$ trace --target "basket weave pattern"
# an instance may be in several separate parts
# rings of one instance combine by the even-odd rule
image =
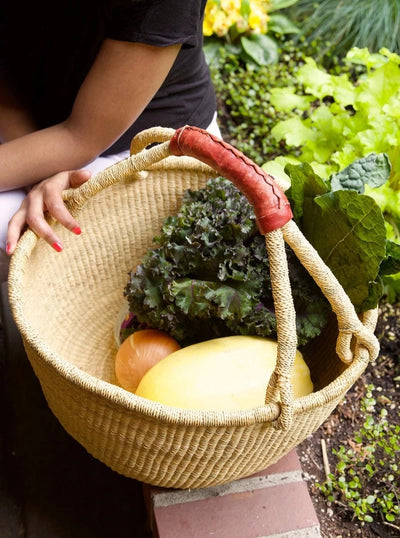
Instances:
[[[166,144],[174,131],[154,128],[134,138],[132,148],[133,156],[98,175],[78,190],[65,193],[66,202],[77,216],[83,231],[79,239],[55,222],[51,223],[64,242],[65,249],[56,256],[44,241],[38,238],[29,230],[24,234],[12,259],[9,282],[10,302],[16,322],[21,332],[29,359],[41,385],[49,406],[64,428],[96,458],[123,475],[162,487],[195,488],[216,485],[254,473],[277,461],[321,425],[365,369],[372,354],[363,341],[354,347],[354,357],[347,363],[340,359],[335,350],[338,337],[338,324],[334,319],[321,337],[304,350],[304,356],[310,367],[315,389],[314,394],[288,402],[287,421],[281,424],[282,408],[277,398],[270,398],[264,407],[241,412],[204,412],[175,409],[142,399],[117,386],[114,374],[115,345],[113,331],[129,272],[140,262],[165,217],[177,211],[185,190],[202,188],[210,177],[218,175],[218,171],[191,157],[170,157]],[[339,301],[338,321],[346,340],[348,333],[372,335],[376,320],[375,312],[369,313],[360,329],[353,311],[349,317]],[[282,394],[282,384],[278,375],[270,395]],[[159,148],[143,149],[149,141],[163,142]],[[283,237],[290,242],[291,227],[290,223],[283,231]],[[281,330],[281,342],[288,330]],[[329,284],[336,296],[337,286]],[[266,234],[274,242],[274,234]],[[318,268],[314,272],[318,280]]]

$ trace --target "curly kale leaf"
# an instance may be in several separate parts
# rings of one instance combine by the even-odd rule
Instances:
[[[179,212],[165,220],[160,233],[155,239],[155,248],[149,250],[136,271],[131,273],[125,292],[130,308],[140,322],[167,332],[184,345],[212,338],[234,334],[256,335],[276,337],[276,322],[269,275],[269,266],[264,237],[259,233],[252,207],[236,187],[226,179],[219,178],[209,181],[204,189],[186,192]],[[293,295],[297,316],[297,327],[299,344],[303,344],[318,334],[326,323],[330,310],[330,306],[314,282],[287,246],[289,272],[293,287]]]

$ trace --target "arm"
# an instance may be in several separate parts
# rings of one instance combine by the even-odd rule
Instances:
[[[163,48],[128,42],[117,41],[106,39],[76,98],[71,114],[63,123],[24,135],[0,146],[0,161],[2,165],[2,172],[0,180],[0,191],[8,190],[33,184],[61,171],[80,168],[94,159],[115,141],[138,117],[150,101],[165,79],[179,51],[180,45],[175,45]]]
[[[0,177],[0,191],[38,183],[30,192],[20,209],[10,221],[7,240],[7,252],[11,255],[26,223],[57,250],[62,250],[62,242],[44,219],[44,211],[48,212],[70,230],[80,234],[79,224],[69,213],[62,202],[61,194],[64,189],[78,186],[90,177],[90,172],[63,172],[80,168],[94,159],[115,141],[138,117],[158,90],[171,68],[180,48],[180,44],[163,48],[106,39],[76,98],[71,114],[63,123],[25,135],[0,146],[0,161],[2,165],[2,173]]]

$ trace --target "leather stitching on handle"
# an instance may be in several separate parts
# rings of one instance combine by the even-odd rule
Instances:
[[[202,129],[190,126],[184,126],[176,131],[170,141],[170,151],[172,155],[194,157],[210,166],[222,175],[233,182],[242,192],[253,206],[257,220],[258,226],[262,234],[278,229],[292,219],[293,215],[287,198],[272,176],[268,174],[237,149]]]

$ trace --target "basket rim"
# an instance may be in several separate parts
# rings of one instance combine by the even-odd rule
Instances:
[[[217,411],[180,409],[172,407],[140,397],[110,382],[99,379],[67,361],[50,347],[35,331],[26,318],[22,307],[23,303],[21,282],[24,276],[23,265],[24,261],[34,248],[39,238],[28,229],[20,240],[11,260],[10,271],[9,299],[14,318],[25,344],[34,350],[42,362],[67,381],[82,390],[88,391],[104,400],[105,405],[117,404],[128,413],[135,412],[150,420],[159,421],[166,423],[180,423],[186,426],[243,426],[267,422],[273,422],[280,416],[280,404],[273,402],[254,409],[238,411]],[[322,389],[305,396],[294,399],[293,415],[330,403],[345,393],[355,382],[366,367],[369,361],[369,355],[367,350],[360,346],[356,351],[353,362],[334,380]],[[343,386],[348,387],[344,392]]]

